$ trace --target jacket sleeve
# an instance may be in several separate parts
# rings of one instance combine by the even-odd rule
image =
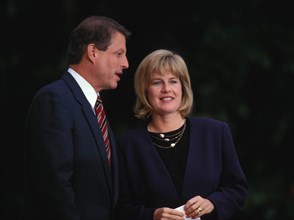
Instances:
[[[229,128],[227,124],[223,123],[221,134],[222,154],[222,169],[220,181],[218,189],[207,197],[215,206],[215,210],[218,217],[217,219],[222,220],[230,218],[237,210],[241,210],[245,202],[248,192],[248,183],[240,164],[233,141],[233,139]]]

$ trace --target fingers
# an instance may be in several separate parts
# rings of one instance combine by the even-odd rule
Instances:
[[[196,208],[194,211],[194,215],[193,212],[191,217],[199,217],[203,215],[203,209],[200,207]],[[189,217],[188,214],[187,217]]]
[[[198,215],[201,213],[202,209],[203,208],[199,207],[196,209]]]
[[[202,216],[205,214],[209,213],[214,209],[214,205],[207,199],[200,197],[202,196],[197,196],[195,197],[194,197],[187,202],[185,206],[185,212],[187,217],[194,218]]]
[[[184,215],[184,213],[182,212],[171,208],[163,207],[164,208],[159,208],[155,210],[153,217],[154,220],[168,219],[181,220],[183,219]]]

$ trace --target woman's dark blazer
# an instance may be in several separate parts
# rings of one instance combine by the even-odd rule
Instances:
[[[63,220],[108,220],[113,218],[112,213],[118,197],[118,161],[117,148],[110,126],[109,132],[112,150],[112,169],[110,170],[102,136],[95,116],[91,106],[87,100],[78,84],[69,73],[65,73],[61,78],[55,82],[40,89],[34,98],[29,110],[25,129],[26,145],[25,153],[26,157],[26,184],[24,200],[24,209],[22,213],[22,219]]]
[[[168,207],[175,208],[186,203],[190,199],[195,196],[199,195],[208,199],[214,204],[215,208],[213,214],[201,217],[201,219],[215,219],[222,220],[227,219],[240,210],[244,204],[248,191],[248,184],[239,162],[233,142],[230,130],[227,124],[213,119],[205,118],[188,118],[190,124],[189,149],[182,192],[179,196],[168,171],[152,143],[151,137],[145,128],[136,129],[126,132],[119,137],[118,143],[121,154],[121,191],[117,213],[122,219],[135,220],[152,220],[155,209],[161,207]]]

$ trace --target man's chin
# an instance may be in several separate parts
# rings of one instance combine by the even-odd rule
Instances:
[[[118,87],[118,83],[117,82],[112,84],[111,85],[109,89],[116,89]]]

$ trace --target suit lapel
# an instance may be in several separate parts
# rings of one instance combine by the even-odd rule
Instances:
[[[104,143],[101,131],[100,131],[97,119],[94,114],[92,108],[90,104],[84,95],[81,89],[78,84],[75,80],[69,73],[65,73],[61,78],[63,79],[70,88],[76,100],[80,103],[81,107],[82,110],[85,117],[88,122],[90,128],[91,128],[92,132],[97,144],[98,153],[100,157],[101,161],[103,161],[105,175],[108,182],[109,189],[112,194],[112,184],[111,171],[109,167],[108,162],[107,155],[104,147]]]

